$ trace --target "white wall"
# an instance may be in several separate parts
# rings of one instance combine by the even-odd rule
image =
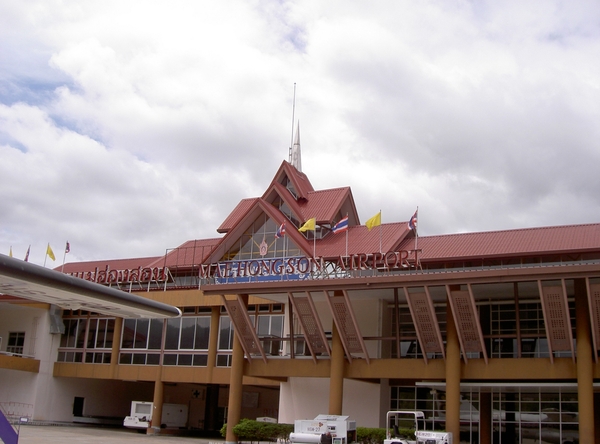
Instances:
[[[5,369],[0,369],[0,403],[17,403],[24,404],[19,416],[31,416],[35,419],[35,403],[39,396],[38,389],[46,386],[44,382],[51,374],[57,351],[60,335],[50,335],[48,311],[42,308],[34,308],[26,305],[6,304],[0,304],[0,335],[3,339],[1,351],[6,351],[9,332],[25,332],[23,354],[32,356],[40,361],[39,373],[35,373]]]
[[[287,382],[281,384],[279,411],[279,422],[293,424],[296,419],[314,419],[317,415],[329,413],[329,378],[290,378]],[[342,414],[349,416],[351,420],[355,420],[360,427],[379,427],[381,422],[381,389],[380,384],[363,382],[354,380],[344,379]]]
[[[154,383],[145,383],[121,381],[71,378],[53,377],[47,380],[47,386],[43,392],[38,392],[35,408],[35,420],[71,422],[73,418],[73,404],[75,396],[84,398],[83,416],[125,417],[130,414],[131,400],[153,401]]]
[[[39,324],[47,315],[47,310],[39,308],[30,308],[25,305],[7,304],[0,304],[0,337],[2,337],[1,351],[6,351],[8,340],[9,332],[25,332],[24,346],[23,353],[26,355],[32,355],[39,359],[37,355],[38,351],[43,350],[43,344],[39,343],[41,337],[48,334],[48,329],[44,330]]]
[[[4,369],[0,369],[0,403],[19,403],[29,405],[29,412],[20,414],[24,416],[33,414],[33,405],[35,401],[35,382],[38,374],[29,372]]]

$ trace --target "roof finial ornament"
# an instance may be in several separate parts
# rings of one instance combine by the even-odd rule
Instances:
[[[295,136],[294,135],[295,106],[296,92],[296,83],[294,83],[293,105],[292,114],[292,129],[291,142],[289,150],[289,163],[293,165],[298,171],[302,172],[301,163],[300,137],[299,134],[299,121],[297,122]]]
[[[296,126],[296,130],[293,144],[291,154],[291,164],[300,172],[302,172],[301,159],[301,152],[299,128],[299,120]]]

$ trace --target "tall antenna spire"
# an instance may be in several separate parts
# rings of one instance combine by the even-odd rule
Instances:
[[[292,154],[294,142],[294,131],[295,109],[295,105],[296,87],[296,83],[294,83],[293,102],[292,114],[291,131],[291,139],[289,149],[289,160],[288,158],[289,163],[292,163],[293,159],[293,154]]]
[[[299,171],[302,172],[301,159],[300,135],[299,124],[299,120],[296,126],[296,131],[294,140],[291,152],[291,159],[290,163]]]

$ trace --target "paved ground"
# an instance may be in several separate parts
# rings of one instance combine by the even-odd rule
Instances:
[[[122,428],[113,428],[80,426],[50,426],[24,425],[20,428],[18,444],[50,444],[54,443],[67,444],[94,444],[98,443],[109,444],[190,444],[194,443],[203,444],[215,443],[222,444],[224,440],[220,441],[215,439],[187,437],[164,436],[164,435],[157,436],[141,434],[136,431]]]

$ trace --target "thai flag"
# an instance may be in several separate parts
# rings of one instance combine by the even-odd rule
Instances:
[[[275,238],[282,238],[285,234],[285,223],[282,223],[278,228],[275,235]]]
[[[335,234],[349,230],[348,229],[348,216],[347,216],[342,219],[332,228],[332,232]]]
[[[410,219],[408,223],[408,228],[409,230],[413,230],[416,229],[417,225],[417,217],[418,209]]]

